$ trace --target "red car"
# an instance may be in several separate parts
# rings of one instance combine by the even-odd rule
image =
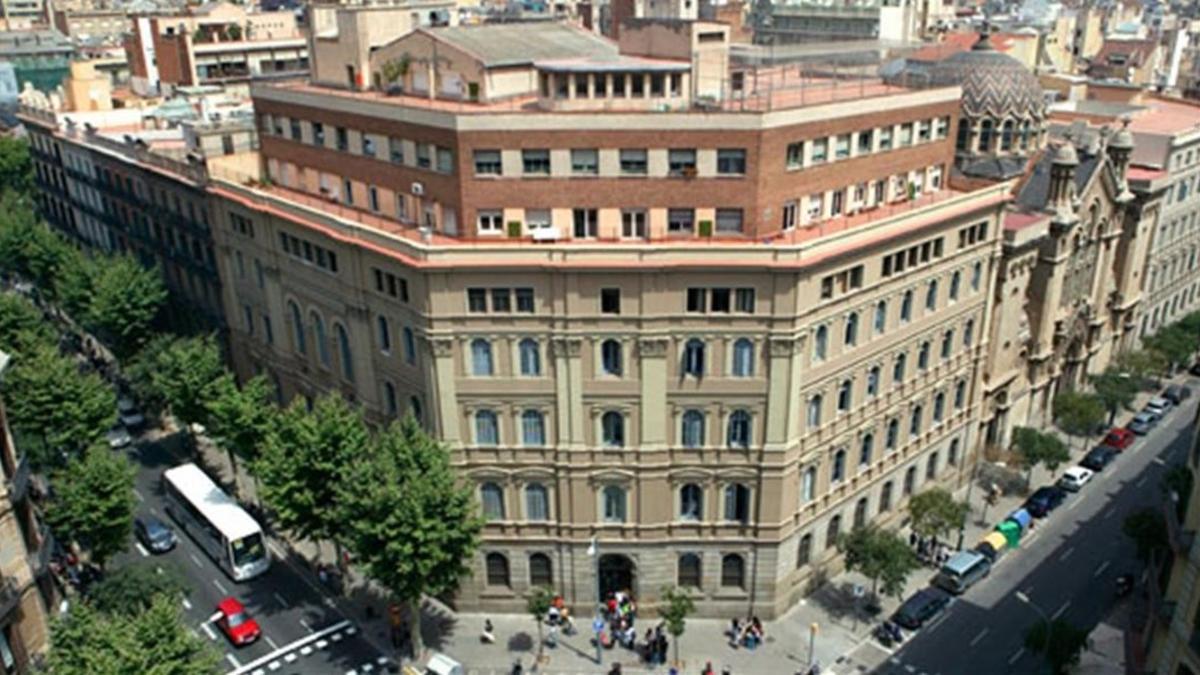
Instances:
[[[261,631],[257,622],[247,614],[244,605],[234,598],[228,596],[218,604],[215,622],[220,629],[234,645],[240,646],[252,643],[260,637]]]
[[[1112,447],[1118,450],[1123,450],[1127,448],[1135,442],[1136,438],[1135,434],[1126,428],[1113,428],[1105,437],[1101,444]]]

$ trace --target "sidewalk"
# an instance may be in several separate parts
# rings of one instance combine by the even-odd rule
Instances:
[[[710,661],[717,673],[727,666],[734,673],[768,673],[786,675],[804,671],[813,659],[828,672],[851,673],[862,668],[847,656],[870,639],[870,631],[879,620],[855,609],[854,586],[870,587],[870,582],[857,573],[843,573],[833,578],[778,619],[766,623],[766,642],[755,651],[732,647],[725,635],[728,620],[689,618],[680,641],[681,673],[698,673]],[[469,674],[508,674],[518,659],[529,673],[537,652],[537,627],[528,615],[457,613],[429,598],[423,608],[423,632],[426,648],[442,652],[462,663]],[[580,617],[576,635],[559,635],[557,648],[548,648],[540,672],[549,674],[606,673],[613,663],[621,663],[623,673],[656,672],[639,663],[638,655],[619,647],[604,651],[601,666],[596,663],[596,650],[591,644],[590,617]],[[386,595],[352,569],[346,577],[346,593],[336,601],[344,615],[358,624],[364,637],[384,654],[391,655]],[[1004,495],[993,505],[984,505],[985,491],[978,486],[970,490],[970,514],[963,538],[963,548],[971,548],[1000,521],[1023,504],[1026,495]],[[307,542],[290,542],[274,533],[268,538],[274,554],[310,573],[316,560],[334,563],[333,546],[318,548]],[[234,477],[225,454],[202,438],[200,442],[204,465],[220,482],[231,486]],[[927,566],[910,576],[903,598],[928,585],[937,569]],[[1030,489],[1051,483],[1067,464],[1053,474],[1040,466],[1033,471]],[[253,482],[243,474],[238,481],[240,498],[246,503],[257,502]],[[485,618],[493,621],[496,644],[483,644],[479,637]],[[1085,445],[1070,443],[1072,464],[1096,444],[1094,437]],[[900,603],[894,598],[880,598],[881,616],[890,615]],[[1137,411],[1156,393],[1143,392],[1134,403]],[[1022,548],[1037,540],[1039,531],[1036,527],[1021,541]],[[1129,420],[1132,412],[1117,415],[1117,425]],[[955,496],[965,500],[969,488],[964,486]],[[654,623],[638,624],[639,634]],[[956,544],[958,534],[952,534],[947,544]],[[655,671],[668,672],[665,665]]]

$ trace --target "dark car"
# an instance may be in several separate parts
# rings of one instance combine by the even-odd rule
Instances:
[[[1106,446],[1097,446],[1087,453],[1087,454],[1079,463],[1080,465],[1098,472],[1103,470],[1117,455],[1117,450]]]
[[[1036,491],[1026,500],[1024,508],[1034,517],[1043,518],[1060,505],[1066,497],[1066,492],[1056,486],[1043,486]]]
[[[952,600],[953,596],[940,588],[928,587],[919,591],[904,602],[891,617],[894,622],[910,630],[916,630],[945,610]]]
[[[1200,362],[1195,362],[1189,370],[1190,374],[1197,376],[1200,376]]]
[[[176,545],[176,536],[169,526],[153,516],[135,518],[134,524],[135,534],[140,542],[150,551],[154,553],[164,553],[171,550]]]
[[[1176,406],[1180,405],[1183,401],[1189,397],[1191,393],[1188,387],[1180,385],[1170,385],[1163,391],[1162,396]]]

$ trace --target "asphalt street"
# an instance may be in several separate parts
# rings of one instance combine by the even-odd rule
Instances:
[[[179,544],[167,554],[151,555],[135,540],[130,551],[116,560],[117,566],[130,560],[142,559],[166,570],[175,568],[191,590],[182,603],[186,619],[195,632],[209,640],[222,655],[226,675],[334,675],[357,675],[386,671],[381,655],[362,638],[356,625],[340,614],[327,594],[308,574],[301,574],[273,544],[268,544],[272,557],[272,568],[264,575],[246,582],[234,582],[166,515],[160,483],[161,472],[179,463],[167,444],[177,440],[169,438],[164,441],[139,443],[126,450],[137,468],[136,489],[139,514],[156,516],[176,529]],[[218,601],[231,595],[241,601],[262,627],[262,639],[243,647],[234,647],[210,621]]]
[[[1161,478],[1169,465],[1183,461],[1191,443],[1197,395],[1167,415],[1150,434],[1140,439],[1027,535],[1027,540],[1000,560],[990,576],[961,596],[939,617],[890,653],[872,640],[858,648],[856,661],[879,664],[872,672],[882,675],[953,675],[967,673],[978,675],[1049,672],[1040,656],[1027,651],[1023,646],[1025,629],[1039,621],[1039,613],[1067,621],[1090,631],[1105,617],[1116,602],[1115,579],[1120,573],[1141,573],[1132,542],[1120,531],[1125,516],[1144,507],[1162,506]],[[1016,591],[1023,591],[1037,608],[1018,600]],[[1194,391],[1200,383],[1194,379],[1189,382]],[[863,651],[875,651],[875,660]]]

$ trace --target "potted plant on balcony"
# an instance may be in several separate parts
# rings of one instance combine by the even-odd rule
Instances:
[[[390,95],[403,93],[404,89],[404,85],[403,78],[408,74],[410,66],[410,60],[407,53],[400,58],[391,60],[384,63],[381,68],[381,72],[386,88],[386,93]]]

